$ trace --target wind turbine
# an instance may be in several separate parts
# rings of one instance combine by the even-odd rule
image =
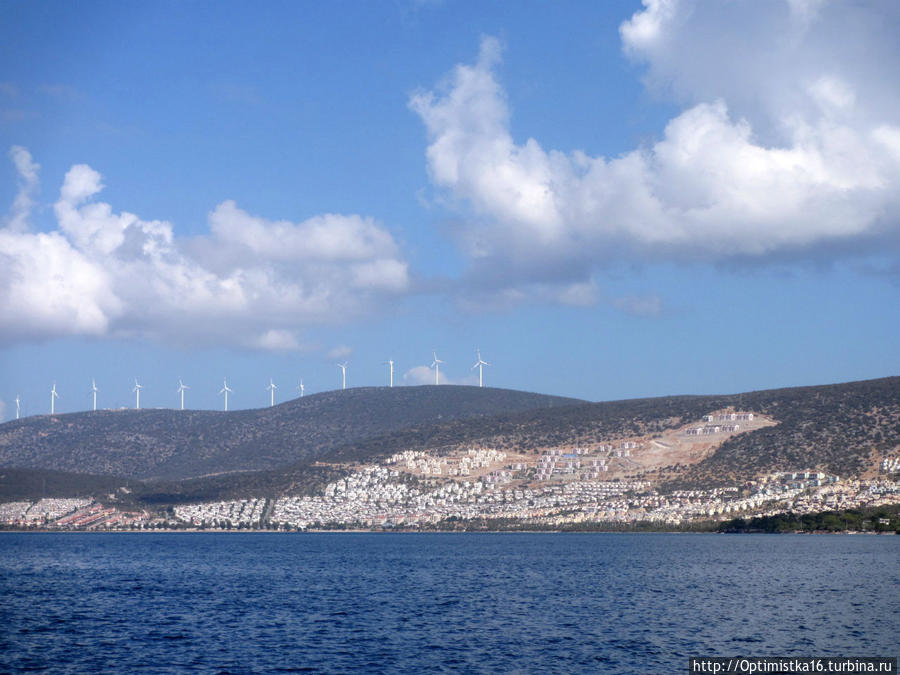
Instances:
[[[302,379],[300,379],[299,384],[297,388],[299,390],[301,399],[304,395],[304,391],[305,389],[304,384]]]
[[[342,390],[346,388],[346,376],[347,362],[341,364],[336,364],[342,371]]]
[[[274,397],[275,389],[277,389],[277,385],[274,384],[272,378],[270,378],[270,383],[266,388],[270,393],[270,407],[274,407]]]
[[[389,386],[393,388],[394,360],[388,360],[383,364],[389,365]]]
[[[136,410],[140,410],[140,390],[144,387],[139,384],[137,378],[135,378],[135,385],[133,391],[136,395]]]
[[[191,388],[182,382],[181,378],[179,378],[179,386],[176,393],[180,393],[181,399],[181,410],[184,410],[184,390]]]
[[[15,400],[16,406],[16,420],[20,419],[20,397],[17,393]]]
[[[227,386],[227,378],[223,378],[223,387],[219,393],[220,395],[224,393],[224,409],[227,413],[228,409],[228,394],[233,391]]]
[[[430,367],[435,368],[435,385],[439,385],[439,364],[444,362],[438,358],[435,352],[432,353],[434,358],[433,362]]]
[[[58,393],[56,391],[56,385],[54,381],[51,390],[51,415],[55,414],[55,399],[59,397]]]
[[[93,398],[93,411],[97,411],[97,395],[98,389],[96,386],[95,380],[96,379],[92,378],[92,387],[91,391]]]
[[[476,364],[472,368],[473,371],[477,367],[479,371],[479,387],[483,387],[483,366],[490,365],[488,362],[483,361],[480,353],[480,349],[476,350],[477,356],[477,360]]]

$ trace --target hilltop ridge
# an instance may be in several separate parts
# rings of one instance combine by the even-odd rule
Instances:
[[[23,469],[44,469],[142,479],[180,480],[230,472],[266,470],[293,463],[308,461],[345,444],[400,430],[446,421],[493,417],[500,414],[585,404],[580,400],[485,387],[443,385],[408,387],[373,387],[331,391],[295,399],[267,408],[226,412],[164,409],[97,411],[30,417],[0,425],[0,466]]]

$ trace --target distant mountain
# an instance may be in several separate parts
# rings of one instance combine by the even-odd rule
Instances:
[[[36,416],[0,425],[0,467],[52,470],[140,479],[182,480],[207,475],[264,470],[313,460],[336,448],[375,436],[443,421],[489,418],[500,414],[583,404],[578,400],[501,389],[444,385],[440,386],[361,388],[310,395],[269,408],[230,412],[163,410],[124,410]]]

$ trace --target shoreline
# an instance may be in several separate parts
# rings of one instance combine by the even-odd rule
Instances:
[[[238,534],[242,535],[263,534],[301,535],[312,534],[449,534],[545,534],[549,535],[564,534],[591,534],[688,535],[795,535],[832,536],[839,535],[896,536],[900,533],[892,531],[879,532],[869,531],[798,531],[776,532],[722,532],[714,530],[597,530],[527,530],[424,530],[402,529],[362,529],[358,528],[336,529],[286,530],[270,529],[248,529],[217,530],[192,528],[178,529],[133,529],[87,530],[37,529],[1,529],[0,534],[142,534]]]

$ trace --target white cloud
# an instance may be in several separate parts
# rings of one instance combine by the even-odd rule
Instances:
[[[645,82],[656,93],[679,100],[687,106],[724,99],[735,117],[751,120],[756,133],[767,137],[769,143],[791,144],[794,134],[793,121],[799,117],[811,121],[821,115],[819,94],[831,84],[843,90],[842,101],[848,96],[859,105],[845,108],[845,122],[853,125],[870,124],[877,118],[893,114],[900,99],[899,76],[894,66],[900,53],[895,37],[900,23],[900,4],[880,2],[753,2],[706,3],[693,0],[653,0],[620,27],[623,47],[628,56],[647,66]],[[645,25],[654,25],[656,30],[645,30]]]
[[[264,350],[271,351],[295,351],[299,350],[303,347],[294,333],[288,330],[275,329],[271,329],[260,335],[255,342],[255,346]]]
[[[407,370],[402,377],[404,384],[409,386],[426,385],[435,385],[435,372],[433,368],[425,365],[420,365]],[[443,368],[438,372],[439,384],[444,385],[477,385],[478,381],[477,370],[475,374],[469,374],[461,378],[449,378]]]
[[[367,261],[390,258],[397,254],[397,247],[389,233],[377,225],[373,219],[353,215],[349,216],[330,214],[315,217],[298,224],[285,221],[270,221],[253,216],[238,208],[233,200],[219,204],[210,215],[211,231],[221,245],[234,247],[236,252],[259,255],[271,260],[310,261]]]
[[[338,345],[328,351],[326,355],[329,360],[339,360],[348,358],[352,353],[352,349],[346,345]]]
[[[530,294],[536,286],[558,284],[558,301],[591,304],[590,280],[596,267],[618,261],[769,259],[770,255],[814,256],[820,247],[856,246],[898,228],[900,172],[900,45],[896,38],[899,12],[892,3],[717,3],[670,0],[645,0],[645,8],[620,27],[624,49],[630,57],[647,65],[647,86],[684,104],[683,112],[670,121],[657,142],[610,159],[546,149],[533,137],[518,145],[510,133],[507,101],[494,73],[500,51],[496,40],[485,37],[476,63],[457,66],[439,89],[414,95],[409,103],[428,131],[427,163],[431,179],[464,215],[454,231],[471,262],[471,278],[496,291],[513,288]],[[612,303],[657,312],[659,299],[647,303],[621,300]]]
[[[0,323],[4,342],[71,334],[88,335],[101,335],[107,332],[111,318],[120,314],[121,305],[112,290],[112,280],[106,270],[75,249],[64,236],[57,232],[32,234],[0,229]]]
[[[412,368],[404,373],[403,378],[404,383],[411,386],[422,385],[435,385],[435,374],[434,369],[424,365],[420,365]],[[447,379],[444,373],[440,371],[439,376],[439,383],[444,384],[448,383]]]
[[[75,165],[67,173],[54,209],[59,229],[33,235],[22,228],[28,214],[19,199],[12,210],[11,225],[0,231],[0,343],[67,335],[135,335],[185,343],[214,342],[278,351],[301,349],[299,334],[310,324],[341,321],[370,311],[379,298],[396,296],[409,288],[408,267],[390,233],[374,220],[355,215],[326,214],[298,223],[268,220],[247,213],[228,200],[210,213],[210,235],[191,239],[177,238],[170,222],[145,220],[95,199],[103,187],[102,176],[88,165]],[[14,148],[11,153],[26,187],[32,191],[38,169],[24,148]]]
[[[34,199],[38,188],[40,166],[34,162],[28,150],[20,146],[13,146],[8,153],[18,173],[18,191],[7,219],[6,227],[12,231],[21,232],[28,230],[30,217],[34,204]]]

